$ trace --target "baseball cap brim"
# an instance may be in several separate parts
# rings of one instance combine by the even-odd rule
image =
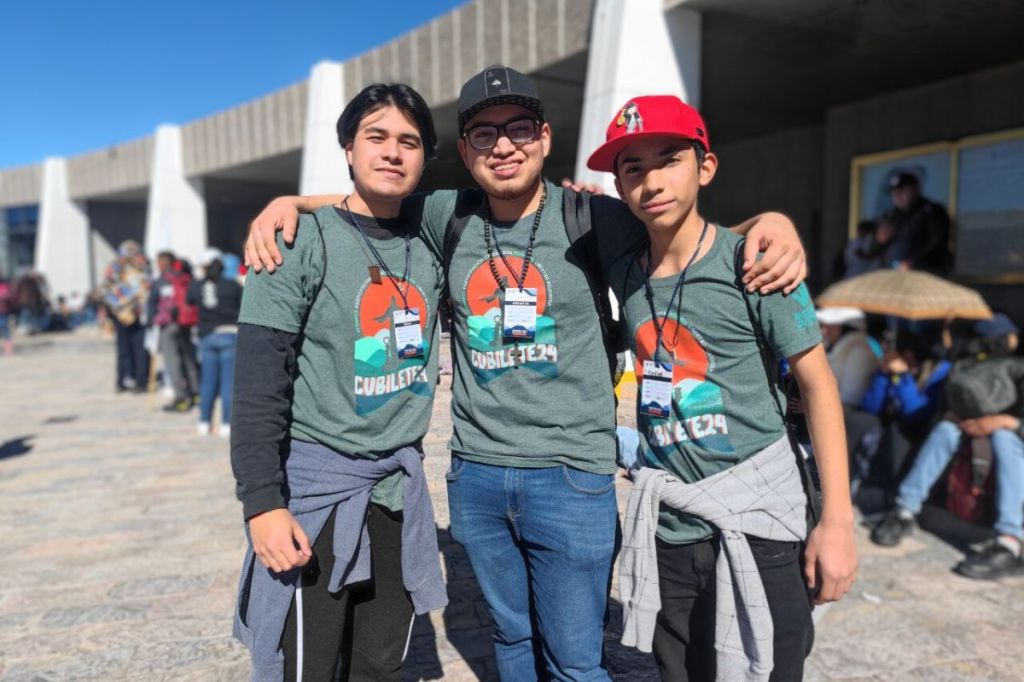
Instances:
[[[617,157],[627,146],[636,141],[655,137],[672,138],[687,141],[693,141],[704,142],[675,132],[653,130],[649,131],[644,131],[630,134],[607,141],[591,154],[586,164],[591,170],[615,173],[615,162]]]
[[[460,132],[468,121],[482,111],[495,106],[506,105],[517,105],[532,111],[543,121],[544,117],[543,103],[538,99],[519,94],[499,94],[481,101],[459,114],[458,121]]]

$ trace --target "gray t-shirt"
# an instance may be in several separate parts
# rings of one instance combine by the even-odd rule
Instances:
[[[399,281],[398,285],[381,270],[379,284],[372,281],[368,267],[376,264],[371,250],[352,224],[334,207],[323,207],[314,214],[324,229],[322,243],[313,215],[302,215],[293,247],[277,242],[286,257],[275,273],[253,273],[247,278],[239,321],[304,335],[297,358],[298,374],[295,378],[290,433],[293,438],[322,444],[335,450],[370,459],[421,439],[428,429],[436,381],[438,353],[437,304],[442,286],[441,264],[415,228],[399,220],[376,222],[366,216],[357,217],[383,261]],[[402,358],[393,313],[404,310],[406,304],[419,312],[424,353]],[[401,472],[382,480],[374,490],[373,501],[393,509],[401,509]],[[410,228],[411,273],[405,281],[405,240],[399,235]],[[327,268],[322,289],[309,309],[324,270],[324,244],[326,248]],[[308,309],[310,314],[303,330],[302,323]]]
[[[485,204],[471,216],[458,242],[448,271],[454,311],[453,329],[455,373],[452,406],[453,434],[449,447],[468,460],[499,466],[546,467],[562,464],[593,473],[612,473],[615,469],[615,402],[597,313],[585,274],[569,253],[570,246],[562,216],[562,188],[547,183],[547,195],[524,287],[538,289],[536,333],[532,341],[505,342],[501,327],[504,292],[494,276],[485,242],[484,226]],[[512,224],[492,222],[493,265],[513,288],[519,275],[534,220],[534,213]],[[439,191],[409,198],[403,207],[411,222],[419,219],[424,233],[439,253],[443,251],[444,236],[460,193],[456,191]],[[493,245],[495,238],[502,253]]]
[[[677,299],[669,310],[669,303],[679,275],[650,280],[654,312],[663,323],[663,352],[657,360],[671,363],[672,403],[668,417],[653,417],[640,410],[645,360],[654,360],[657,333],[652,307],[645,293],[642,249],[624,256],[611,266],[608,279],[620,301],[624,301],[624,315],[640,388],[637,395],[638,427],[646,442],[646,465],[669,471],[687,484],[706,478],[747,459],[783,436],[785,427],[775,405],[743,295],[749,296],[767,342],[778,358],[791,357],[819,344],[821,339],[813,304],[805,284],[788,296],[744,294],[736,284],[735,257],[741,238],[725,229],[711,228],[706,239],[714,239],[708,252],[690,267],[683,286],[681,310]],[[679,544],[702,540],[711,536],[711,527],[699,519],[662,507],[658,535],[665,541]],[[777,394],[784,410],[785,396]]]

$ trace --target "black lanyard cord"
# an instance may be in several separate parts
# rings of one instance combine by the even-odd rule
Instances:
[[[403,230],[403,235],[405,250],[405,270],[401,278],[396,277],[384,261],[381,255],[366,234],[364,229],[350,209],[347,198],[342,203],[350,221],[357,229],[377,264],[393,284],[402,299],[405,312],[409,310],[408,299],[408,290],[410,285],[411,267],[411,240],[408,230]],[[404,282],[404,289],[401,283]]]
[[[677,339],[673,337],[673,346],[671,350],[664,343],[664,326],[671,314],[672,307],[678,295],[677,319],[682,312],[683,288],[687,273],[699,254],[708,230],[708,224],[705,219],[697,245],[685,266],[680,273],[668,302],[664,316],[659,317],[655,307],[653,289],[650,284],[652,260],[650,242],[648,242],[647,253],[647,272],[644,280],[645,294],[656,330],[656,346],[654,356],[654,361],[659,362],[659,354],[662,349],[674,351],[675,344]]]

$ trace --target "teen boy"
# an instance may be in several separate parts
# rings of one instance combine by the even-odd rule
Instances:
[[[427,430],[437,373],[436,320],[442,277],[436,258],[414,229],[399,218],[400,202],[416,185],[437,143],[430,112],[422,97],[406,85],[375,85],[362,90],[346,107],[338,121],[338,133],[355,185],[355,192],[338,206],[326,206],[301,220],[304,228],[276,276],[258,273],[247,278],[240,317],[231,456],[250,541],[241,580],[234,632],[252,651],[252,680],[333,680],[340,665],[346,680],[399,680],[413,615],[445,606],[447,599],[440,571],[433,512],[421,463],[421,439]]]
[[[750,294],[742,289],[741,238],[708,222],[698,211],[698,190],[711,182],[717,167],[705,125],[697,111],[673,96],[636,97],[622,107],[642,117],[642,125],[627,127],[621,114],[610,122],[605,143],[587,161],[591,169],[615,173],[616,189],[648,233],[640,246],[611,265],[609,279],[620,301],[639,379],[638,426],[646,441],[646,468],[639,471],[627,514],[620,568],[626,623],[624,642],[654,651],[663,680],[711,680],[716,679],[799,680],[812,642],[811,606],[804,586],[819,590],[816,603],[838,600],[850,588],[856,568],[842,414],[836,385],[827,363],[809,294],[802,284],[791,296]],[[781,397],[769,378],[772,363],[787,357],[803,393],[824,499],[820,524],[807,536],[804,488],[782,417]],[[776,359],[765,363],[759,352],[759,334]]]
[[[587,275],[573,254],[562,217],[563,191],[541,177],[552,133],[533,82],[514,69],[494,65],[464,83],[459,99],[459,154],[482,191],[440,191],[410,199],[402,209],[443,256],[454,309],[453,336],[454,357],[452,463],[447,479],[453,537],[466,549],[494,621],[497,667],[502,680],[538,680],[535,666],[555,680],[608,680],[602,661],[603,628],[618,520],[613,478],[616,449],[614,399],[600,323]],[[274,238],[275,227],[295,218],[295,206],[287,199],[256,220],[250,238],[259,255],[247,248],[247,257],[272,269],[277,249]],[[619,251],[644,232],[623,204],[608,198],[603,204],[609,228],[602,251]],[[776,251],[801,252],[788,221],[786,228],[774,230]],[[457,244],[446,249],[455,215],[467,220]],[[304,209],[341,199],[330,195],[297,202]],[[772,231],[762,226],[757,232],[765,237]]]

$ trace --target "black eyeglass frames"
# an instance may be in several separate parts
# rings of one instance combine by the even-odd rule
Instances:
[[[501,136],[506,136],[514,144],[523,144],[537,139],[542,124],[539,120],[529,117],[522,117],[508,121],[501,125],[481,124],[465,130],[463,136],[475,150],[487,150],[493,148]]]

